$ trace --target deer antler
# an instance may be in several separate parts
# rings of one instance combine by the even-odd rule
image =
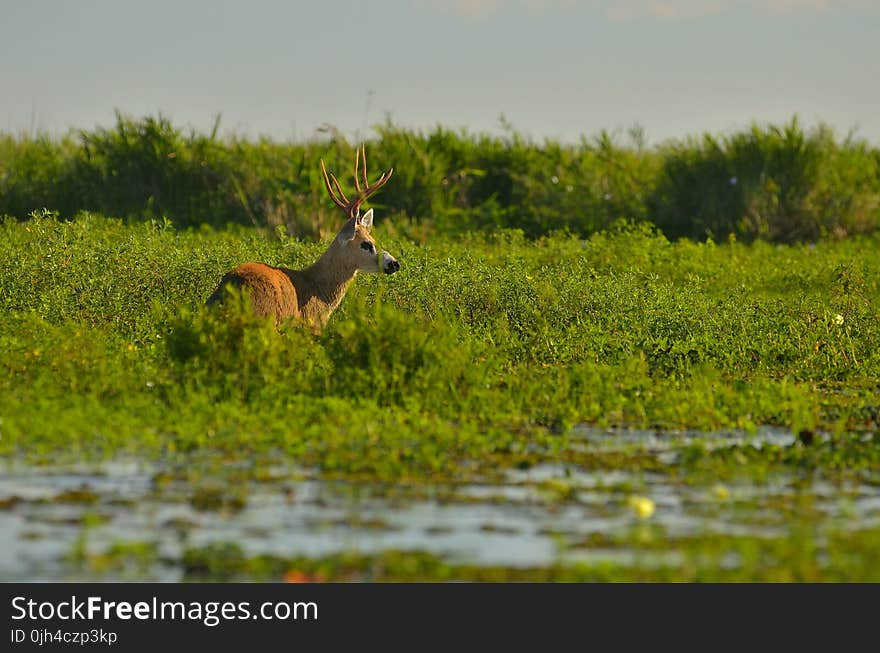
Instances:
[[[322,158],[320,164],[326,188],[333,202],[344,211],[348,218],[352,218],[358,214],[361,204],[380,189],[391,177],[393,173],[393,168],[382,174],[373,184],[369,184],[368,179],[365,145],[356,150],[356,159],[354,173],[355,186],[357,193],[350,201],[345,195],[337,179],[332,173],[328,175]],[[359,173],[362,178],[364,186],[362,189]]]

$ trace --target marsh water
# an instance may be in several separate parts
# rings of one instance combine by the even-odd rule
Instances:
[[[0,471],[0,579],[32,581],[106,579],[176,581],[184,576],[180,561],[186,548],[234,542],[248,555],[268,554],[317,558],[339,552],[377,553],[390,550],[430,552],[451,563],[511,567],[541,567],[563,562],[608,561],[618,564],[676,564],[675,548],[646,553],[619,543],[647,523],[670,539],[708,535],[784,537],[794,511],[807,500],[813,520],[833,522],[841,530],[880,526],[880,487],[858,481],[833,483],[789,473],[770,473],[759,479],[692,482],[681,476],[619,468],[590,472],[557,463],[501,471],[494,478],[459,484],[389,484],[327,479],[284,459],[236,460],[207,456],[145,461],[120,458],[104,462],[34,465],[8,461]],[[645,450],[672,464],[685,446],[698,440],[708,449],[734,446],[795,446],[791,432],[767,428],[750,435],[736,431],[708,434],[578,428],[570,445],[603,452]],[[148,546],[155,553],[142,563],[102,570],[100,566],[76,564],[76,560],[134,542]],[[649,508],[635,509],[633,496],[648,501]]]

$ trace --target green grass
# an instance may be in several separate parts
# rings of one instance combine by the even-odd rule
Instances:
[[[265,236],[252,228],[177,230],[165,220],[132,224],[88,214],[67,221],[47,215],[0,222],[0,455],[40,463],[134,455],[148,460],[210,452],[239,460],[277,455],[321,477],[413,487],[499,478],[504,472],[550,462],[581,470],[641,470],[700,484],[747,479],[759,483],[772,473],[880,486],[880,452],[876,440],[880,398],[880,240],[868,237],[806,245],[672,242],[644,225],[602,232],[585,240],[560,234],[529,241],[516,230],[435,238],[422,245],[377,231],[379,242],[401,260],[404,269],[392,278],[361,275],[322,335],[288,326],[281,334],[235,305],[223,313],[202,308],[223,272],[246,259],[300,267],[321,253],[321,244]],[[877,543],[876,530],[852,537],[804,528],[789,541],[695,541],[682,544],[701,564],[646,576],[608,568],[608,578],[749,579],[878,578],[880,567],[865,552]],[[572,426],[582,424],[700,431],[778,425],[802,436],[791,446],[707,448],[697,436],[672,463],[648,452],[603,452],[573,445]],[[391,561],[367,578],[599,578],[598,571],[480,571],[429,559],[423,565]],[[815,552],[832,536],[853,556],[819,569]],[[727,573],[711,563],[731,547],[754,562]],[[197,552],[178,563],[191,575],[212,574]],[[244,500],[232,494],[199,493],[199,502],[226,506]],[[329,576],[356,576],[376,562],[362,561]],[[212,577],[252,573],[242,553],[235,568]],[[276,561],[274,571],[316,564]],[[757,564],[767,549],[774,561]]]

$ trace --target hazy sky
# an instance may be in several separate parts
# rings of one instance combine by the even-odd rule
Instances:
[[[386,1],[176,0],[0,0],[0,129],[17,132],[39,129],[55,132],[112,124],[114,108],[138,116],[161,111],[179,125],[207,130],[220,112],[222,132],[281,139],[310,137],[326,122],[355,137],[389,115],[396,124],[429,129],[436,124],[498,133],[501,113],[516,129],[532,137],[571,140],[641,123],[651,143],[704,131],[725,132],[757,122],[785,122],[796,112],[808,126],[824,120],[843,135],[850,130],[880,145],[880,0],[390,0]]]

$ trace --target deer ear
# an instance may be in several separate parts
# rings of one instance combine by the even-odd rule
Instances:
[[[360,217],[359,215],[358,222],[370,233],[373,223],[373,210],[372,208]]]
[[[358,219],[356,216],[347,221],[337,236],[337,240],[344,243],[353,239],[355,235],[355,226]]]

